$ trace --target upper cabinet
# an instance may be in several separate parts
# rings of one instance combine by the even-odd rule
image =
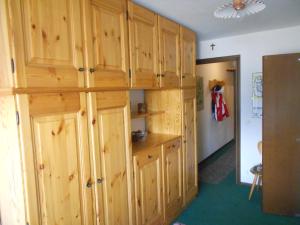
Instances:
[[[195,65],[196,37],[195,33],[164,17],[160,16],[154,12],[127,0],[49,0],[45,1],[35,0],[27,1],[11,0],[1,3],[0,33],[0,46],[3,51],[0,55],[1,64],[0,75],[0,87],[7,88],[13,87],[18,88],[35,88],[41,90],[48,87],[57,90],[83,88],[116,89],[148,89],[190,87],[195,87]]]
[[[163,17],[159,16],[158,22],[159,32],[159,68],[160,82],[160,86],[165,88],[172,87],[179,87],[180,83],[180,72],[181,74],[180,67],[180,25],[174,22]]]
[[[129,13],[129,26],[130,48],[131,75],[131,84],[133,88],[153,88],[158,87],[157,77],[158,73],[158,45],[157,24],[158,26],[157,16],[154,12],[130,2],[129,3],[128,7]]]
[[[181,74],[182,78],[181,83],[182,87],[189,87],[196,86],[195,76],[196,58],[196,35],[193,31],[189,30],[186,28],[181,26],[181,30],[180,28],[181,34]]]
[[[88,64],[87,87],[112,87],[116,88],[121,87],[129,87],[129,75],[128,38],[126,11],[127,9],[127,0],[88,0],[89,3],[85,12],[87,41],[87,58]]]
[[[16,87],[84,87],[84,73],[81,71],[84,66],[83,61],[83,46],[81,10],[80,0],[59,0],[43,1],[37,0],[25,1],[11,0],[10,6],[13,30],[13,42],[15,50],[16,75],[15,84]]]

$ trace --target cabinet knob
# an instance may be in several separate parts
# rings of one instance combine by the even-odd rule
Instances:
[[[148,159],[152,159],[154,157],[152,155],[148,155]]]
[[[81,67],[79,68],[78,69],[79,72],[84,72],[85,70],[85,68]]]
[[[185,75],[182,75],[182,78],[185,78]]]
[[[165,74],[161,74],[162,77],[165,77]]]
[[[157,77],[160,77],[160,74],[157,74]]]
[[[92,186],[92,182],[90,178],[87,182],[86,186],[87,188],[91,188]]]
[[[103,178],[98,178],[97,181],[98,184],[102,184],[103,182]]]
[[[91,68],[89,69],[90,73],[94,73],[96,71],[95,68]]]

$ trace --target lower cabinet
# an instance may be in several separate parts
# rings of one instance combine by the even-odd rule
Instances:
[[[26,218],[26,223],[32,225],[52,224],[63,225],[69,224],[76,225],[95,225],[93,211],[93,205],[91,179],[91,169],[89,152],[86,104],[86,95],[83,93],[66,93],[62,94],[57,93],[49,94],[17,95],[17,102],[19,114],[19,128],[21,148],[23,164],[25,196]]]
[[[198,171],[196,139],[196,96],[195,89],[187,89],[182,91],[183,97],[183,122],[182,126],[183,130],[182,133],[183,145],[183,182],[184,204],[188,203],[194,198],[198,191]]]
[[[132,173],[131,168],[132,157],[130,145],[129,128],[129,103],[128,92],[122,91],[116,91],[114,92],[103,92],[89,93],[88,97],[90,134],[92,171],[92,181],[94,184],[95,207],[98,224],[105,225],[117,225],[115,224],[129,225],[133,225],[133,210],[131,196]]]
[[[163,171],[164,197],[164,201],[165,217],[164,215],[165,224],[170,224],[180,213],[182,209],[183,200],[182,181],[182,160],[181,141],[182,140],[178,139],[177,140],[169,142],[163,145]]]
[[[162,143],[157,147],[150,148],[138,151],[139,152],[134,153],[134,175],[135,191],[136,217],[137,225],[168,225],[179,215],[182,210],[183,204],[182,162],[181,139],[179,136],[178,138]]]
[[[162,182],[162,162],[161,147],[157,147],[151,149],[143,150],[139,152],[134,154],[134,174],[135,192],[136,214],[136,225],[163,225],[163,198],[162,193],[163,189]]]

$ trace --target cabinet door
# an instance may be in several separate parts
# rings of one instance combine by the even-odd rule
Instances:
[[[16,72],[17,76],[16,87],[84,87],[84,73],[79,71],[79,68],[83,67],[83,47],[81,9],[80,0],[52,0],[42,1],[38,0],[24,1],[12,0],[11,5],[12,18],[14,29],[14,42],[16,50],[15,54]]]
[[[176,23],[163,17],[159,16],[158,24],[159,30],[159,56],[160,86],[168,88],[171,87],[180,87],[180,72],[181,74],[180,67],[180,26]]]
[[[191,201],[193,197],[197,194],[198,190],[198,176],[197,159],[196,136],[196,95],[194,89],[190,89],[186,90],[183,90],[183,159],[184,167],[183,165],[184,187],[184,198],[186,204]]]
[[[92,73],[87,78],[87,85],[90,87],[129,87],[129,66],[128,43],[127,20],[126,16],[127,4],[127,0],[89,0],[88,10],[85,16],[87,20],[86,26],[88,36],[89,46],[88,44],[89,51],[88,55],[91,59],[89,67],[93,69]]]
[[[181,27],[181,77],[181,83],[182,87],[191,87],[196,86],[195,76],[196,56],[196,37],[195,33],[183,27]]]
[[[93,143],[92,154],[94,156],[93,161],[94,174],[93,179],[98,184],[95,186],[96,206],[98,218],[98,223],[103,225],[122,224],[133,224],[132,219],[131,182],[132,184],[130,168],[132,154],[129,145],[129,116],[128,92],[103,92],[99,93],[89,93],[89,108],[91,109],[89,122],[92,132],[91,143]]]
[[[167,143],[163,145],[163,164],[164,184],[165,218],[166,224],[170,224],[179,214],[181,212],[183,200],[182,183],[182,159],[181,144],[181,140],[179,139],[174,141]]]
[[[135,192],[136,214],[136,219],[137,225],[162,225],[163,223],[162,181],[161,172],[162,174],[161,167],[162,160],[161,153],[161,148],[157,146],[157,148],[146,150],[140,152],[134,156]]]
[[[131,2],[129,2],[129,24],[130,46],[131,72],[132,79],[131,82],[132,87],[137,88],[152,88],[158,86],[157,78],[158,70],[158,50],[157,19],[157,15],[151,11],[146,9]]]
[[[21,95],[17,96],[18,104],[20,115],[20,131],[24,164],[26,202],[27,214],[27,223],[37,225],[53,224],[62,225],[88,225],[93,224],[92,187],[90,171],[90,165],[86,111],[85,94],[75,93],[69,93],[67,94]]]

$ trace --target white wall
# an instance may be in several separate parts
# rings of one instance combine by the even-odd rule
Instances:
[[[267,31],[218,39],[199,42],[198,48],[199,48],[198,56],[201,58],[209,58],[233,55],[241,55],[241,129],[241,182],[252,183],[253,177],[249,171],[250,167],[260,162],[261,158],[258,153],[256,146],[258,141],[262,139],[262,120],[251,118],[251,108],[252,104],[251,100],[252,92],[252,73],[262,71],[262,56],[265,55],[300,52],[300,26],[282,29]],[[213,42],[216,46],[213,52],[210,47],[210,46]]]
[[[203,64],[197,66],[197,76],[203,77],[203,88],[204,106],[203,110],[197,111],[197,136],[198,144],[197,148],[198,152],[198,163],[212,154],[223,146],[229,142],[234,139],[234,73],[230,72],[227,72],[227,69],[235,68],[235,62],[219,62],[221,63]],[[211,101],[211,91],[209,88],[209,80],[214,80],[214,79],[225,82],[224,91],[224,98],[229,111],[230,116],[224,120],[219,122],[212,118]]]

